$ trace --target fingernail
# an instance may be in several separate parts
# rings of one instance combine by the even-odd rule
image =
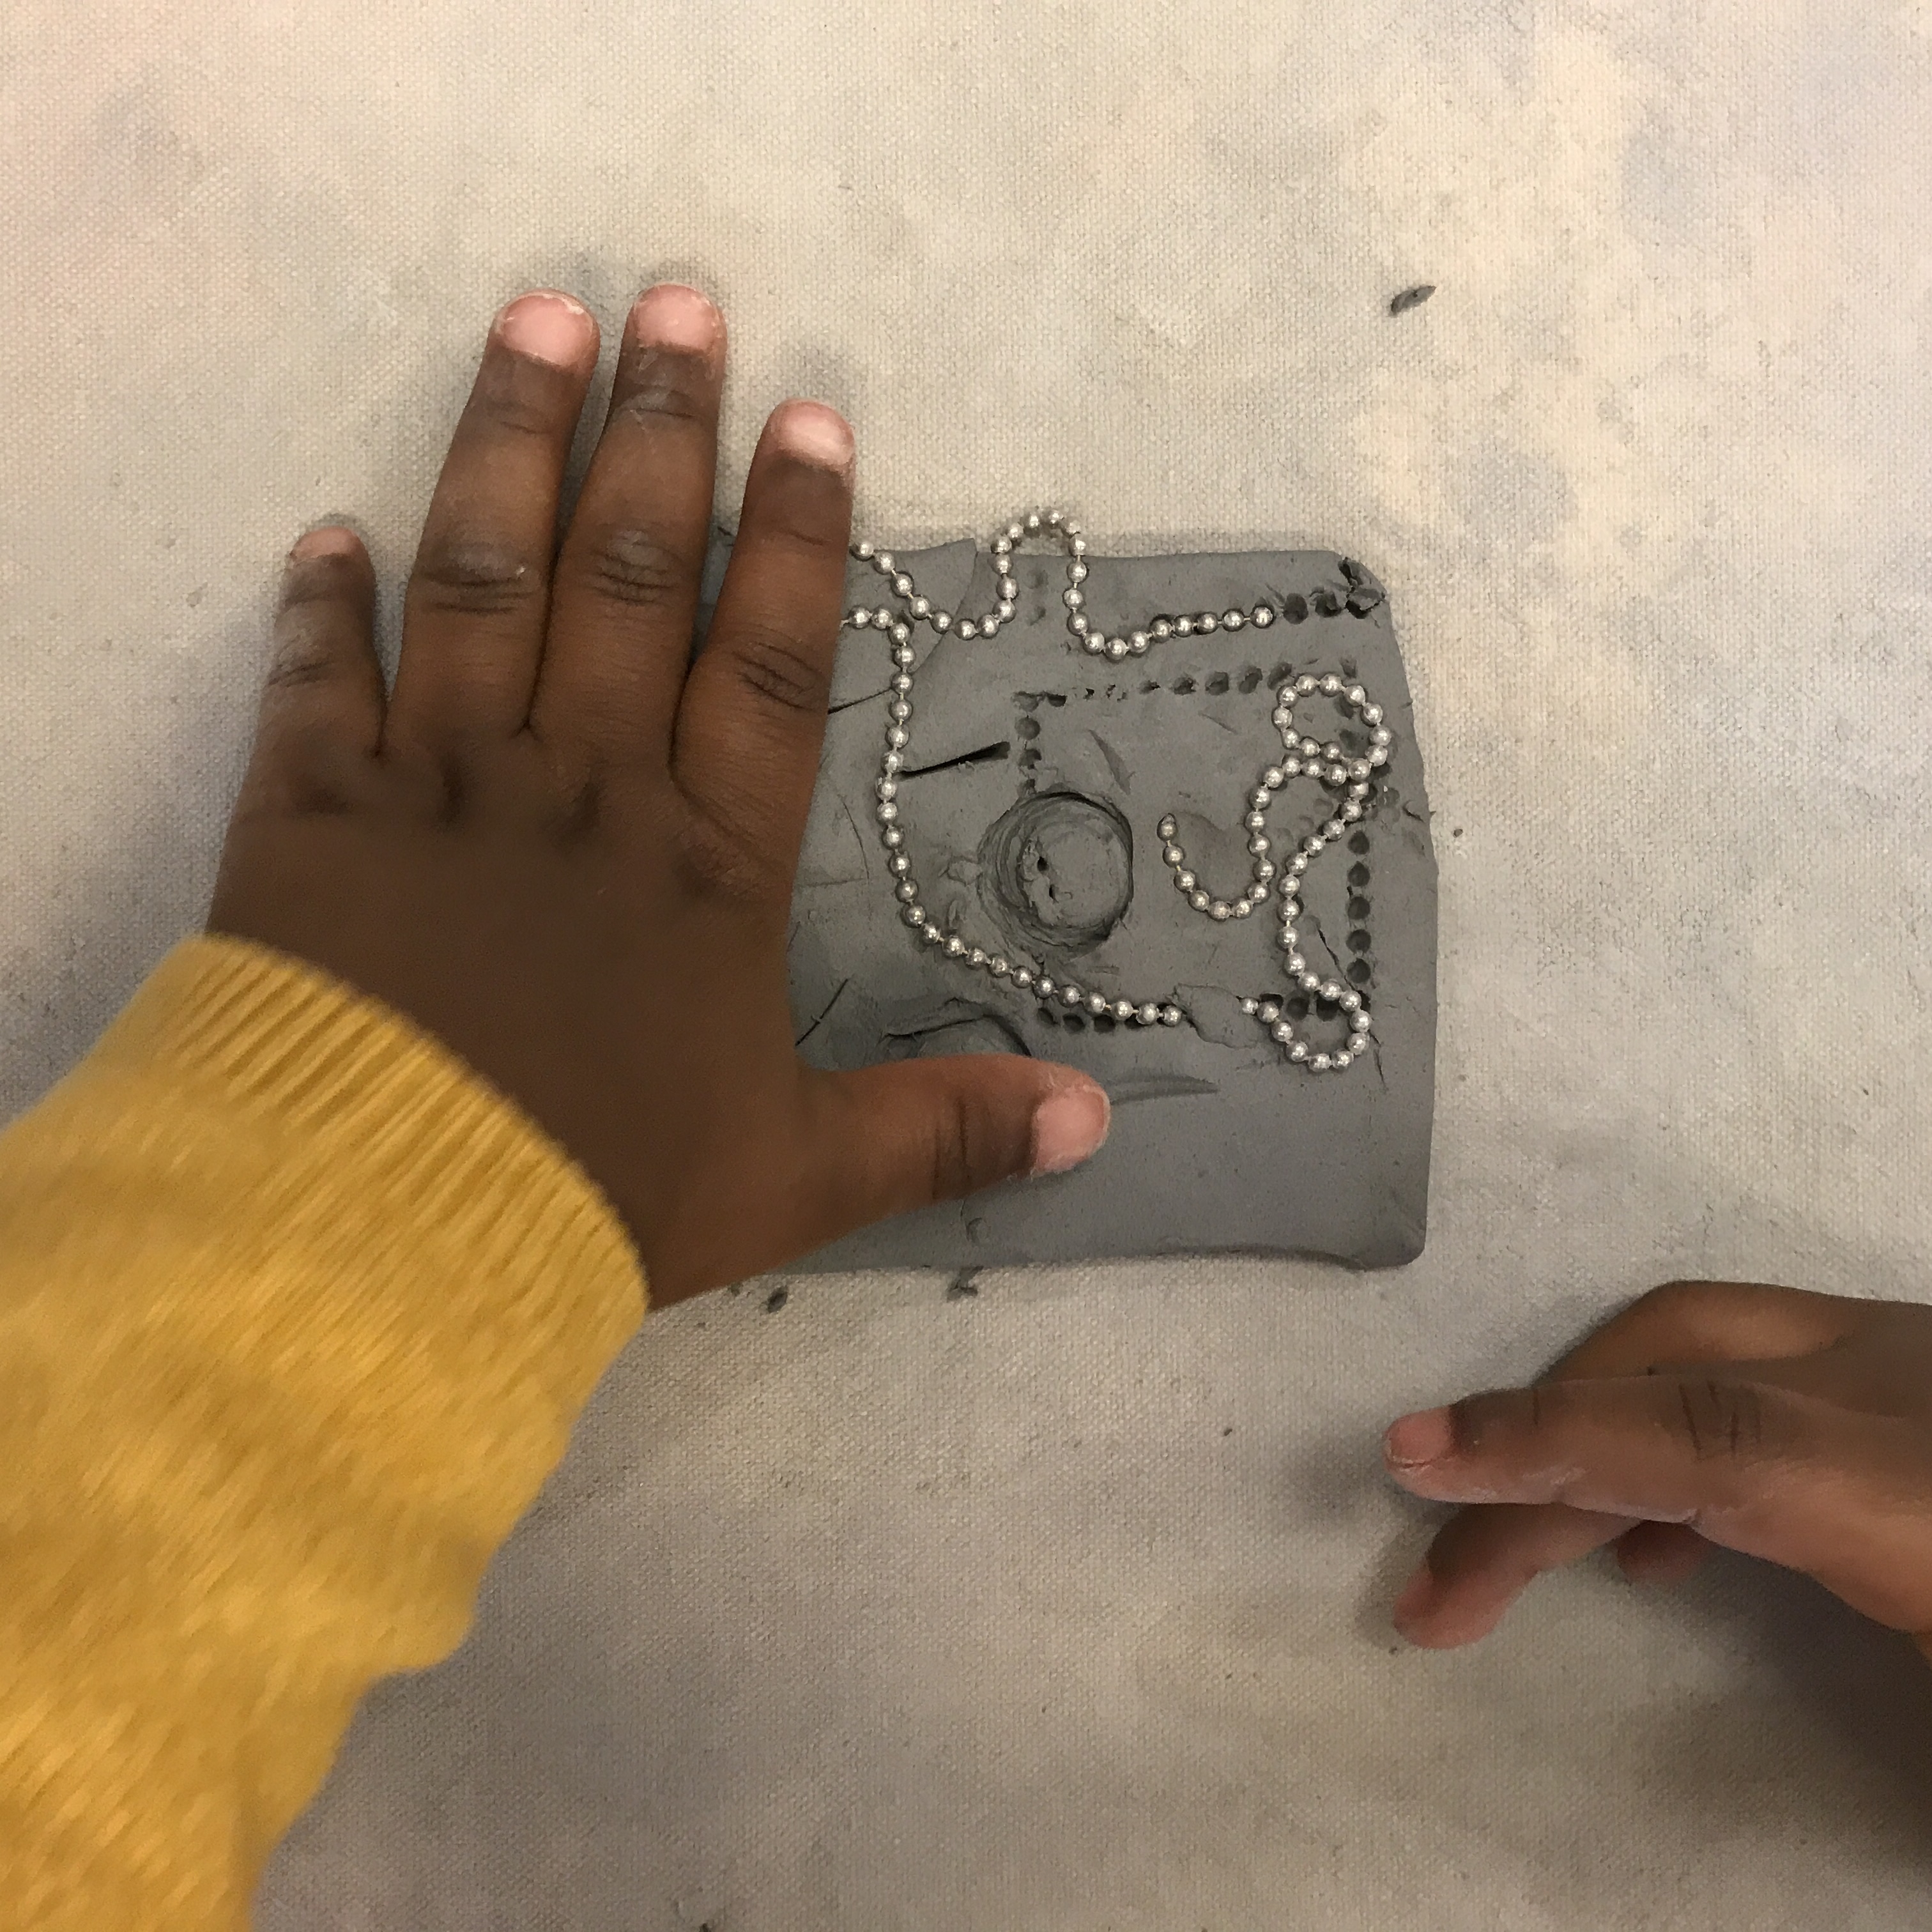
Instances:
[[[496,320],[496,333],[513,350],[560,368],[574,368],[583,361],[595,337],[595,323],[587,309],[571,296],[554,291],[536,291],[519,297],[503,308]]]
[[[1438,1591],[1436,1580],[1425,1559],[1409,1577],[1391,1606],[1390,1619],[1399,1630],[1425,1616],[1434,1604]]]
[[[854,441],[850,428],[838,411],[818,402],[797,400],[784,404],[774,418],[773,435],[778,446],[805,461],[841,472],[850,472],[854,462]]]
[[[1030,1173],[1036,1176],[1064,1172],[1089,1159],[1107,1138],[1111,1106],[1102,1088],[1080,1076],[1051,1091],[1036,1106],[1034,1114]]]
[[[1438,1408],[1403,1416],[1391,1424],[1384,1434],[1383,1445],[1385,1460],[1393,1466],[1408,1468],[1435,1462],[1450,1453],[1456,1446],[1452,1412],[1448,1408]]]
[[[360,540],[352,530],[338,526],[325,526],[304,534],[292,546],[289,554],[291,562],[302,562],[322,557],[352,554],[359,547]]]
[[[631,328],[640,344],[706,355],[715,349],[722,338],[724,320],[718,308],[699,291],[683,284],[667,284],[654,286],[640,296],[632,310]]]

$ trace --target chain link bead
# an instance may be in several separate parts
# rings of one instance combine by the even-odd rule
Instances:
[[[1286,1050],[1286,1060],[1316,1072],[1345,1070],[1366,1049],[1372,1021],[1361,994],[1335,979],[1323,980],[1301,952],[1294,921],[1302,914],[1298,884],[1312,860],[1365,814],[1377,771],[1390,761],[1394,736],[1364,686],[1336,674],[1301,671],[1275,692],[1270,719],[1288,755],[1265,769],[1243,816],[1254,883],[1229,898],[1216,897],[1187,864],[1172,813],[1159,821],[1162,858],[1190,908],[1217,922],[1245,919],[1278,890],[1281,926],[1276,938],[1292,981],[1308,995],[1339,1008],[1348,1022],[1346,1043],[1320,1052],[1299,1037],[1276,1000],[1244,997],[1240,1007]],[[895,892],[908,926],[942,957],[1094,1016],[1126,1024],[1179,1026],[1185,1016],[1176,1002],[1109,998],[1012,962],[940,928],[922,904],[903,844],[896,779],[903,770],[916,656],[910,631],[919,622],[968,640],[992,638],[1016,615],[1019,584],[1013,561],[1016,545],[1030,537],[1057,544],[1066,558],[1063,598],[1068,632],[1089,656],[1118,663],[1169,639],[1269,626],[1288,614],[1267,602],[1178,616],[1160,616],[1118,634],[1093,625],[1084,613],[1087,544],[1076,524],[1053,509],[1011,520],[992,539],[998,591],[992,609],[975,617],[936,609],[891,553],[861,540],[850,554],[874,569],[905,605],[902,615],[886,605],[854,607],[843,621],[852,628],[889,632],[893,666],[876,808]],[[1278,868],[1270,857],[1265,813],[1274,796],[1296,777],[1346,790],[1346,801]],[[1319,693],[1368,728],[1368,754],[1360,757],[1297,731],[1294,713],[1300,700]]]

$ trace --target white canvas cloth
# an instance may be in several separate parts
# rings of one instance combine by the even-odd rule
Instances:
[[[427,0],[412,6],[10,0],[0,18],[0,970],[5,1106],[40,1091],[201,909],[245,742],[279,553],[307,520],[348,512],[370,533],[388,614],[490,313],[526,285],[574,289],[614,328],[635,288],[673,274],[714,291],[735,332],[724,488],[736,489],[764,411],[791,392],[827,397],[857,425],[864,526],[907,544],[952,537],[1030,500],[1076,508],[1102,550],[1335,544],[1390,584],[1428,760],[1443,878],[1438,1116],[1430,1248],[1399,1274],[1242,1262],[986,1275],[971,1300],[909,1277],[800,1281],[775,1313],[764,1283],[656,1317],[610,1378],[566,1466],[493,1573],[473,1637],[446,1669],[382,1691],[268,1882],[271,1932],[548,1926],[662,1932],[1094,1932],[1132,1927],[1886,1928],[1926,1922],[1932,1689],[1917,1658],[1810,1590],[1739,1562],[1677,1594],[1636,1594],[1594,1568],[1544,1585],[1489,1643],[1450,1658],[1398,1648],[1383,1610],[1427,1528],[1378,1474],[1377,1431],[1398,1410],[1531,1373],[1593,1320],[1657,1279],[1709,1274],[1916,1296],[1927,1282],[1932,716],[1932,15],[1923,0],[1721,0],[1687,9],[1496,1],[830,6],[823,0]],[[1433,301],[1391,320],[1388,298],[1427,280]]]

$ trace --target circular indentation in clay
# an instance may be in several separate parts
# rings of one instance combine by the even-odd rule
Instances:
[[[1127,820],[1112,805],[1076,793],[1053,792],[1022,799],[989,828],[979,848],[982,893],[1004,923],[1040,952],[1076,952],[1099,944],[1114,929],[1127,910],[1132,896],[1132,835]]]
[[[1366,919],[1370,915],[1371,907],[1370,902],[1366,897],[1358,895],[1351,896],[1347,902],[1346,910],[1348,916],[1352,920],[1358,921]]]
[[[1349,868],[1346,876],[1347,882],[1351,887],[1358,889],[1365,886],[1370,882],[1370,869],[1364,864],[1358,862]]]
[[[1368,986],[1372,976],[1372,969],[1366,960],[1358,958],[1352,962],[1346,969],[1346,976],[1358,988]]]
[[[1370,849],[1370,842],[1366,834],[1359,831],[1352,836],[1348,842],[1348,850],[1358,855],[1365,854]]]
[[[1366,928],[1358,928],[1350,931],[1347,936],[1347,944],[1351,950],[1358,953],[1366,953],[1370,951],[1372,946],[1371,935]]]

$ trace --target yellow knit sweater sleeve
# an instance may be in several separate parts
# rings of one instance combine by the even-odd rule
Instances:
[[[578,1411],[643,1313],[643,1282],[630,1244],[603,1198],[560,1150],[449,1053],[386,1010],[281,958],[235,941],[201,938],[170,955],[86,1061],[0,1139],[0,1925],[47,1932],[219,1932],[247,1925],[251,1892],[268,1851],[318,1788],[359,1696],[380,1676],[433,1664],[462,1639],[484,1566],[560,1456]]]

